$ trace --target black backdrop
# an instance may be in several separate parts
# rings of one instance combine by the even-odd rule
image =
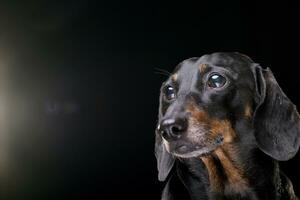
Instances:
[[[296,71],[298,63],[297,51],[293,50],[298,38],[295,30],[299,23],[297,7],[287,2],[278,4],[247,3],[243,1],[231,1],[163,2],[156,0],[146,2],[142,1],[99,2],[85,1],[0,1],[0,39],[1,95],[4,114],[1,119],[0,188],[0,199],[159,199],[162,184],[157,181],[156,161],[153,152],[155,127],[158,103],[159,87],[165,77],[155,73],[155,67],[171,71],[177,63],[184,59],[216,51],[238,51],[248,55],[264,66],[271,67],[278,81],[283,89],[296,105],[300,106],[300,97],[298,93],[300,82]],[[298,195],[300,191],[299,175],[296,170],[300,167],[299,155],[292,160],[282,163],[282,167],[292,180]]]

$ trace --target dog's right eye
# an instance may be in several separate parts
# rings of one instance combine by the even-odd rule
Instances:
[[[175,90],[172,86],[168,85],[164,88],[164,93],[165,97],[167,100],[171,100],[175,98],[176,94],[175,96]]]
[[[207,83],[209,87],[214,88],[219,88],[223,87],[226,83],[226,78],[219,74],[214,74],[210,76]]]

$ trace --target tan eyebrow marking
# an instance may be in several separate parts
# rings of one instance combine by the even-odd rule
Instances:
[[[206,64],[200,64],[199,67],[200,73],[203,73],[205,70],[207,66]]]
[[[178,78],[178,74],[176,73],[171,76],[172,81],[176,82]]]

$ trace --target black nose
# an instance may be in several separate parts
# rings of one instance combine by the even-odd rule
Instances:
[[[184,118],[176,118],[178,119],[173,118],[169,118],[161,121],[159,128],[159,130],[162,135],[166,140],[171,139],[179,139],[186,130],[187,128],[187,120]]]

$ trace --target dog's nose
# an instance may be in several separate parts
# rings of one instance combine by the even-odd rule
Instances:
[[[163,119],[159,127],[159,130],[162,135],[166,140],[171,139],[179,139],[186,130],[187,128],[187,120],[184,118],[176,118],[178,119],[173,118]]]

